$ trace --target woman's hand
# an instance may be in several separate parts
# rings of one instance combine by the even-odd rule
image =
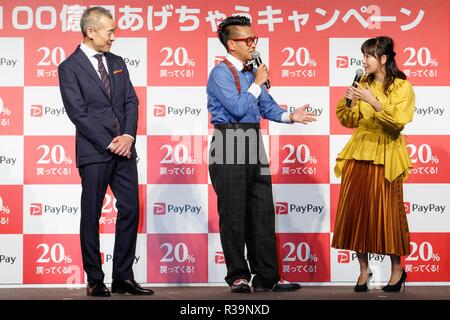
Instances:
[[[381,111],[382,107],[381,103],[377,100],[368,86],[367,83],[364,85],[356,82],[354,83],[358,86],[356,88],[354,87],[349,87],[354,89],[351,89],[351,95],[356,98],[364,101],[373,106],[374,108],[377,112]]]

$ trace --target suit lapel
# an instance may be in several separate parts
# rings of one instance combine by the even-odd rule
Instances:
[[[108,99],[108,97],[106,91],[102,82],[100,78],[89,59],[83,51],[78,47],[75,53],[75,58],[77,62],[88,74],[100,88],[103,92]]]

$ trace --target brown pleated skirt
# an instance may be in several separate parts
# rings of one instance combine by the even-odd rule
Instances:
[[[403,200],[403,177],[400,176],[390,183],[384,176],[384,165],[375,165],[368,161],[347,160],[343,169],[339,199],[333,238],[331,246],[338,249],[345,249],[363,253],[391,254],[401,256],[410,254],[409,235],[409,230]]]

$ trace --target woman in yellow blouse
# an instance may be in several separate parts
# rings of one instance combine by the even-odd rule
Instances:
[[[388,292],[399,291],[407,276],[401,264],[400,257],[410,253],[408,225],[403,202],[403,183],[412,165],[406,146],[405,138],[400,134],[406,124],[412,121],[414,110],[415,97],[412,86],[406,79],[405,74],[398,69],[394,58],[396,54],[393,49],[393,40],[388,37],[370,38],[362,44],[363,61],[366,75],[356,87],[350,86],[338,104],[336,112],[337,117],[343,126],[356,129],[342,151],[338,155],[335,170],[336,177],[342,176],[338,207],[332,244],[334,248],[356,251],[360,267],[360,275],[354,288],[355,292],[368,292],[367,282],[372,275],[368,263],[368,253],[387,254],[391,259],[391,278],[383,290]],[[353,102],[346,108],[346,98]]]

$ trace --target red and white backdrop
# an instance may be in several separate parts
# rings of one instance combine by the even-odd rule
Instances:
[[[239,14],[251,17],[255,34],[261,37],[257,48],[270,68],[271,93],[279,104],[289,111],[308,102],[318,117],[318,122],[307,126],[263,122],[266,147],[271,160],[281,272],[286,279],[308,284],[354,283],[358,270],[355,253],[330,248],[340,183],[333,173],[336,156],[352,132],[340,126],[335,119],[335,105],[363,62],[359,47],[369,36],[388,35],[395,39],[398,64],[408,75],[416,94],[414,121],[405,128],[408,146],[414,167],[406,184],[404,197],[411,234],[411,253],[404,261],[409,281],[421,284],[450,283],[450,109],[449,40],[450,0],[382,1],[233,1],[220,2],[214,1],[23,1],[0,1],[0,285],[80,284],[85,282],[79,245],[80,181],[74,159],[74,127],[66,115],[59,92],[57,67],[81,42],[79,20],[84,9],[95,4],[110,8],[117,23],[117,36],[112,51],[125,59],[140,101],[137,143],[140,192],[141,218],[134,269],[138,282],[158,284],[223,284],[226,270],[220,242],[215,196],[208,177],[206,157],[210,134],[205,87],[210,69],[224,58],[225,52],[216,36],[217,26],[226,15]],[[108,191],[100,219],[102,260],[107,282],[111,280],[112,257],[116,211],[114,196]],[[388,279],[390,268],[389,256],[370,255],[376,281],[383,282]]]

